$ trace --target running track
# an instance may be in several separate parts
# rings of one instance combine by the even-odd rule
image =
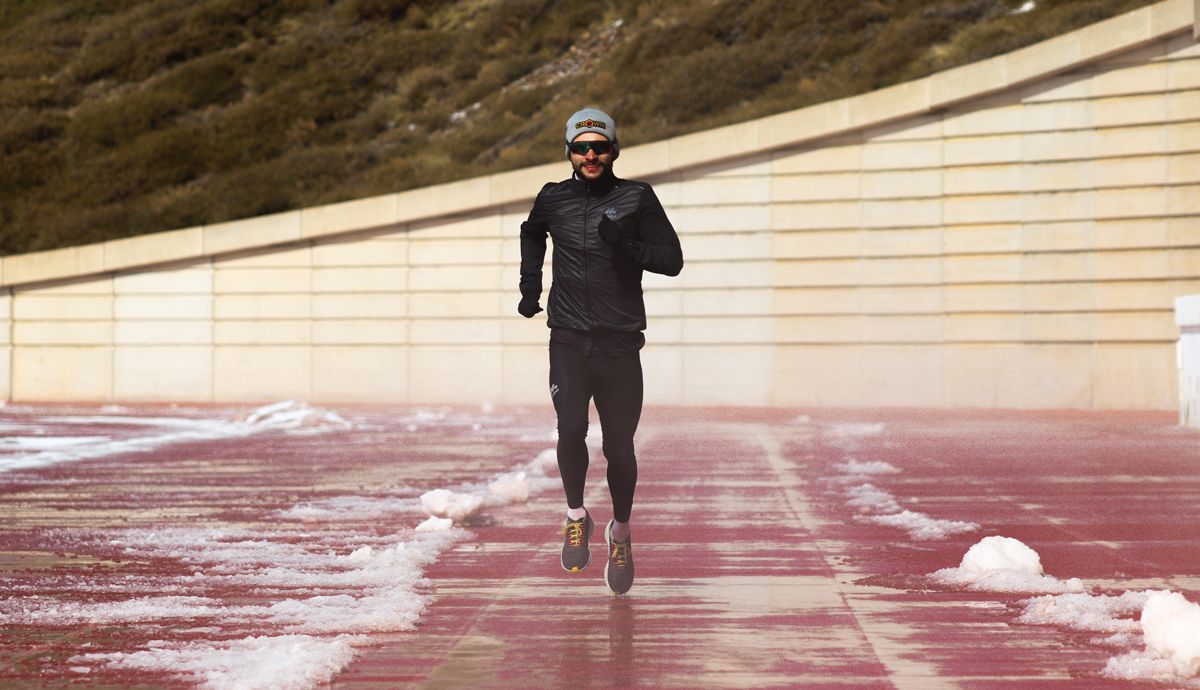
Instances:
[[[540,687],[1077,688],[1154,687],[1100,676],[1114,650],[1095,643],[1094,635],[1015,622],[1024,595],[969,592],[931,585],[924,575],[957,564],[967,549],[987,534],[1017,538],[1037,551],[1050,575],[1082,578],[1094,592],[1167,587],[1200,602],[1200,433],[1175,428],[1173,414],[1146,413],[780,410],[778,409],[647,409],[637,438],[641,468],[633,530],[638,578],[629,596],[613,598],[602,585],[603,529],[593,535],[593,564],[581,574],[565,574],[557,564],[562,507],[557,491],[544,491],[521,503],[487,510],[468,524],[469,534],[425,570],[431,600],[415,630],[376,635],[332,681],[334,688]],[[61,575],[93,572],[99,580],[135,570],[172,572],[185,566],[170,562],[127,562],[103,550],[63,552],[51,537],[61,531],[184,524],[241,525],[270,522],[272,513],[305,497],[351,494],[387,484],[421,489],[467,481],[510,467],[553,443],[495,429],[483,436],[463,427],[422,429],[387,424],[395,410],[358,410],[376,423],[371,431],[334,431],[316,436],[203,442],[0,475],[0,588],[70,598]],[[63,631],[26,624],[0,628],[0,683],[5,687],[194,687],[194,682],[172,673],[97,669],[83,676],[69,668],[81,650],[133,650],[163,632],[130,626],[82,626]],[[932,519],[974,522],[979,529],[934,540],[915,539],[902,529],[869,522],[846,500],[846,486],[867,481]],[[594,456],[587,501],[600,528],[610,515],[603,479],[603,458]],[[553,428],[546,409],[497,411],[492,417],[512,426]],[[849,461],[886,463],[896,471],[867,477],[846,476]],[[231,599],[256,596],[232,587],[218,594]],[[364,518],[360,530],[385,527]]]

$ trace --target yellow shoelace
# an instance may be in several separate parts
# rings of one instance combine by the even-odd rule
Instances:
[[[622,567],[627,564],[629,556],[629,543],[617,543],[615,542],[611,544],[611,552],[610,559],[613,564],[618,567]]]
[[[584,520],[577,522],[569,522],[564,525],[562,533],[567,536],[568,544],[574,548],[582,544],[584,532]]]

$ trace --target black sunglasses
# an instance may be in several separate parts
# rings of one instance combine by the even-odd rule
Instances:
[[[586,156],[589,150],[594,152],[598,155],[602,155],[610,152],[613,148],[612,143],[607,141],[581,141],[568,144],[568,148],[571,153],[582,156]]]

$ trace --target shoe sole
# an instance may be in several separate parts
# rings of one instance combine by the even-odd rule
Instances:
[[[568,568],[562,561],[562,558],[560,554],[560,566],[567,572],[580,572],[586,568],[590,563],[590,548],[586,552],[588,557],[582,566],[572,567]],[[584,544],[587,545],[594,529],[594,523],[589,522],[587,530],[585,531]]]

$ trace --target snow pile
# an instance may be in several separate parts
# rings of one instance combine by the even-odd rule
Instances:
[[[453,527],[453,521],[447,518],[442,518],[430,516],[415,528],[415,532],[419,533],[428,532],[438,532],[451,530]]]
[[[968,550],[958,567],[939,570],[929,576],[937,583],[953,586],[964,586],[968,589],[978,591],[1059,593],[1083,591],[1083,584],[1077,577],[1064,581],[1044,574],[1039,554],[1018,540],[1000,536],[990,536],[983,539]]]
[[[340,635],[332,639],[322,639],[298,635],[263,636],[225,642],[206,642],[175,644],[154,641],[147,650],[131,653],[85,654],[71,660],[104,664],[116,668],[144,671],[170,670],[202,688],[250,690],[282,690],[292,688],[308,688],[329,682],[335,674],[349,665],[355,655],[354,642],[362,642],[350,636]],[[77,672],[88,672],[90,667],[73,668]]]
[[[1035,597],[1024,602],[1024,611],[1016,621],[1027,624],[1051,625],[1084,632],[1108,633],[1107,637],[1092,640],[1093,644],[1123,648],[1129,650],[1109,659],[1103,672],[1106,677],[1125,680],[1169,682],[1176,685],[1200,688],[1200,605],[1190,602],[1182,594],[1166,591],[1127,591],[1119,595],[1073,593]]]
[[[555,449],[547,449],[538,454],[534,459],[525,465],[496,476],[484,484],[462,487],[458,490],[440,488],[425,492],[419,499],[421,508],[431,516],[450,519],[455,523],[461,524],[470,520],[487,508],[526,502],[532,493],[557,485],[559,480],[548,475],[557,469],[556,453]]]
[[[440,488],[426,492],[420,496],[421,507],[432,516],[450,519],[455,522],[461,523],[473,517],[482,511],[484,504],[485,496],[477,493],[462,493]]]
[[[541,451],[528,466],[528,470],[533,474],[539,476],[546,476],[553,472],[557,472],[557,452],[555,448],[552,448]]]
[[[1200,675],[1200,606],[1189,601],[1177,592],[1156,592],[1151,594],[1142,611],[1141,624],[1148,649],[1156,655],[1171,662],[1177,675],[1188,677]]]
[[[1200,605],[1190,602],[1178,592],[1157,591],[1148,594],[1139,620],[1145,642],[1145,649],[1127,653],[1110,659],[1104,671],[1105,676],[1129,680],[1148,680],[1184,682],[1193,687],[1200,687]]]
[[[488,490],[491,495],[511,502],[526,502],[530,495],[530,483],[525,470],[501,475],[488,484]]]
[[[1112,635],[1101,643],[1121,645],[1127,642],[1131,633],[1137,632],[1138,624],[1134,616],[1144,605],[1149,595],[1147,592],[1131,591],[1116,596],[1100,594],[1070,593],[1034,597],[1023,602],[1025,608],[1016,622],[1035,625],[1051,625],[1086,632],[1107,633]]]
[[[855,517],[855,521],[905,529],[911,538],[919,541],[944,539],[955,534],[971,532],[979,529],[979,525],[973,522],[938,519],[923,513],[904,509],[892,494],[868,483],[846,489],[847,504],[864,514]]]
[[[1106,677],[1125,680],[1169,682],[1186,687],[1200,688],[1200,605],[1190,602],[1182,594],[1165,591],[1128,591],[1115,595],[1085,593],[1078,577],[1064,581],[1045,575],[1037,552],[1015,539],[993,536],[982,540],[968,550],[959,567],[940,570],[929,576],[936,582],[976,590],[1002,592],[1049,592],[1021,602],[1024,609],[1015,622],[1032,625],[1047,625],[1102,635],[1091,640],[1091,644],[1130,650],[1109,659],[1103,673]]]

